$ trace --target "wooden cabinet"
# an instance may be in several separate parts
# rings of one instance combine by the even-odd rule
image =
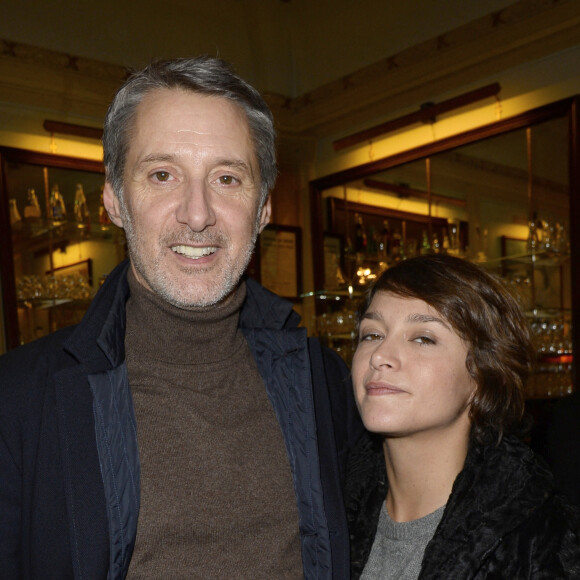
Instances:
[[[101,281],[115,265],[125,257],[125,243],[123,232],[110,223],[102,205],[102,190],[104,183],[104,171],[101,163],[84,159],[42,154],[13,148],[0,148],[0,242],[2,305],[6,348],[12,348],[40,337],[59,328],[78,322],[86,310]]]
[[[503,276],[529,316],[536,338],[539,360],[538,371],[529,387],[528,397],[564,396],[579,387],[574,356],[580,346],[580,269],[571,267],[580,257],[580,157],[578,98],[571,98],[463,133],[312,181],[311,194],[314,288],[306,296],[315,300],[317,332],[348,359],[353,347],[335,322],[356,308],[356,299],[379,273],[395,261],[423,252],[448,252],[479,263]]]

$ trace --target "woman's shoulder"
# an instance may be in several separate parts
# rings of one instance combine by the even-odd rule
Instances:
[[[553,578],[565,578],[576,579],[580,578],[580,510],[568,503],[564,497],[558,494],[554,494],[545,500],[515,532],[515,545],[526,544],[531,547],[530,559],[537,570],[553,573]]]
[[[546,463],[524,443],[515,438],[506,438],[499,446],[481,452],[485,459],[480,466],[481,472],[474,478],[473,499],[479,496],[479,503],[464,502],[460,510],[463,519],[474,515],[474,505],[485,506],[479,515],[480,526],[487,527],[488,534],[499,542],[497,551],[514,555],[527,550],[531,565],[537,570],[546,570],[554,572],[554,578],[580,578],[580,511],[556,491],[554,480]],[[575,570],[577,575],[567,575],[569,570]],[[481,540],[473,537],[474,545]]]
[[[578,511],[556,492],[550,472],[525,444],[507,437],[499,446],[471,449],[464,470],[458,478],[437,532],[427,549],[424,564],[425,577],[436,577],[444,571],[456,574],[449,577],[466,577],[476,567],[480,570],[501,572],[498,578],[536,577],[539,572],[546,578],[580,578],[580,517]]]

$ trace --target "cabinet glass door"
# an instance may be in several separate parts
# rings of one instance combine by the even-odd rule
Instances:
[[[580,161],[574,153],[578,151],[577,100],[569,99],[444,140],[314,181],[311,185],[315,289],[312,295],[325,297],[317,302],[317,317],[320,334],[346,353],[352,352],[352,343],[346,344],[338,320],[344,321],[356,307],[356,296],[362,293],[382,271],[398,261],[420,253],[447,252],[476,262],[502,276],[528,316],[535,337],[538,356],[537,371],[526,392],[527,398],[543,398],[567,395],[574,390],[574,349],[578,347],[580,307],[580,274],[570,266],[580,250],[580,229],[577,225],[580,189]]]
[[[123,232],[110,223],[102,205],[102,190],[104,183],[104,173],[101,163],[91,161],[5,148],[0,150],[2,221],[1,233],[2,257],[2,286],[5,342],[7,348],[26,343],[65,326],[76,323],[81,319],[103,279],[125,256],[125,243]]]

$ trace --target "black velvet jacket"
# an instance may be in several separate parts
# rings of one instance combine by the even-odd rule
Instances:
[[[498,447],[471,446],[463,469],[456,479],[441,521],[425,552],[419,579],[463,580],[502,579],[508,580],[539,579],[580,579],[580,514],[554,493],[553,477],[528,447],[514,438],[505,437]],[[368,559],[376,531],[379,514],[385,500],[388,486],[381,442],[376,438],[363,438],[353,453],[348,467],[345,496],[351,543],[351,579],[359,578]]]

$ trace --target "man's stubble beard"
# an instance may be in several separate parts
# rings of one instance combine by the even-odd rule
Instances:
[[[172,306],[188,310],[212,306],[227,298],[237,286],[251,259],[259,233],[261,209],[260,207],[253,225],[251,238],[243,250],[237,264],[229,259],[216,271],[213,283],[208,285],[207,279],[199,286],[195,298],[189,298],[186,293],[181,292],[182,286],[164,271],[161,254],[156,253],[152,260],[147,259],[142,232],[136,232],[132,216],[122,198],[120,198],[120,212],[126,237],[130,261],[136,271],[149,288]],[[230,244],[230,238],[223,231],[209,229],[207,233],[194,233],[188,229],[179,235],[167,234],[163,236],[174,245],[178,243],[200,243],[204,245],[212,245],[217,242],[217,245],[225,250]],[[194,273],[190,273],[193,283],[197,282],[196,277],[200,274],[204,276],[213,268],[201,269],[197,268]],[[158,242],[160,248],[164,247],[163,239]],[[187,276],[187,268],[183,267],[183,272]]]

